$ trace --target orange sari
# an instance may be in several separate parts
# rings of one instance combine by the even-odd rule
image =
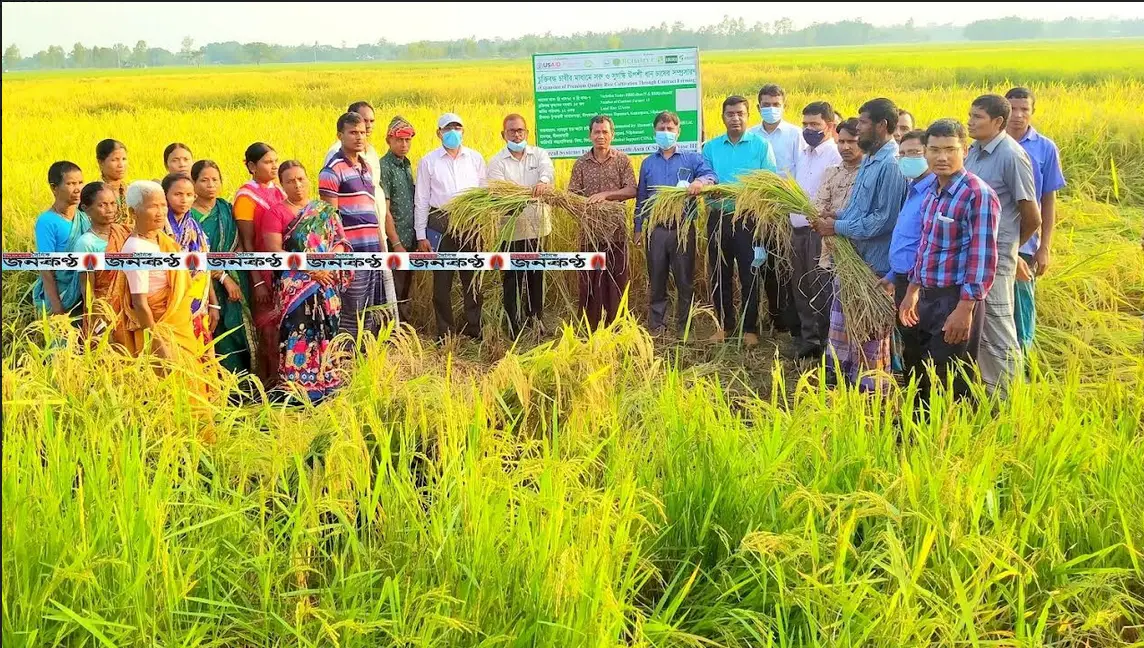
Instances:
[[[92,312],[89,325],[98,327],[101,323],[111,328],[112,341],[134,355],[138,353],[133,337],[122,324],[121,303],[113,299],[112,295],[117,277],[122,276],[122,272],[111,270],[95,271],[92,286],[92,294],[84,296]],[[106,251],[108,253],[119,253],[127,239],[131,234],[131,227],[118,223],[111,223]],[[85,329],[85,334],[90,335],[91,331]]]
[[[207,347],[194,333],[190,301],[196,297],[190,292],[191,282],[188,270],[167,270],[167,287],[147,297],[155,324],[151,334],[165,343],[172,356],[171,361],[190,369],[200,370],[214,358]],[[117,271],[111,290],[110,302],[121,313],[120,322],[124,336],[130,338],[132,345],[129,349],[138,356],[145,348],[145,330],[135,315],[125,272]],[[181,252],[181,247],[167,234],[159,232],[159,248],[164,253]]]

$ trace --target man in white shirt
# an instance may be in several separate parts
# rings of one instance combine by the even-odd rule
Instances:
[[[438,119],[437,136],[442,140],[442,146],[426,154],[419,162],[414,197],[414,229],[419,251],[466,252],[478,251],[467,244],[463,246],[448,233],[448,215],[440,209],[457,194],[465,190],[486,185],[487,170],[484,160],[478,152],[462,145],[464,127],[462,119],[454,113],[446,113]],[[434,271],[433,284],[433,299],[439,340],[455,332],[451,293],[455,271]],[[481,300],[473,271],[460,271],[466,323],[458,332],[474,339],[481,338]]]
[[[527,144],[528,132],[525,117],[515,113],[504,117],[501,135],[507,145],[492,157],[488,164],[488,180],[501,180],[533,188],[533,196],[539,196],[550,190],[555,174],[554,164],[545,150]],[[525,317],[529,325],[542,332],[541,318],[543,313],[543,272],[536,270],[528,271],[508,270],[503,273],[503,299],[510,337],[516,339],[523,329],[519,306],[523,292],[525,299]],[[551,233],[550,208],[540,202],[527,205],[516,221],[513,231],[504,233],[510,242],[508,252],[534,253],[540,251],[540,239]],[[509,226],[506,221],[501,227]]]
[[[792,298],[798,321],[798,329],[790,331],[796,342],[795,352],[798,358],[815,358],[821,356],[829,327],[830,290],[828,276],[819,266],[822,244],[821,236],[812,230],[805,215],[791,213],[790,220],[793,228],[792,241]],[[828,168],[841,164],[842,160],[834,135],[835,110],[827,101],[817,101],[805,106],[802,116],[804,128],[800,135],[800,144],[795,166],[795,180],[810,197],[816,195]]]
[[[801,128],[784,120],[785,92],[779,85],[765,84],[758,93],[758,106],[763,123],[752,128],[752,132],[767,141],[774,155],[779,174],[793,177],[801,139]],[[799,325],[791,296],[794,290],[790,281],[780,281],[774,255],[769,255],[760,271],[762,282],[767,299],[767,307],[774,333],[789,332],[796,337]]]

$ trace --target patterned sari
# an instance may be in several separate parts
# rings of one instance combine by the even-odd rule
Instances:
[[[253,301],[249,273],[230,270],[225,273],[239,285],[244,299],[237,302],[230,301],[221,281],[213,280],[213,286],[221,308],[219,323],[215,330],[211,332],[215,342],[214,350],[223,367],[235,374],[241,371],[254,371],[252,364],[257,358],[250,351],[255,348],[253,320],[249,305]],[[206,236],[211,250],[218,252],[237,252],[239,248],[239,239],[237,226],[230,203],[222,199],[217,199],[210,213],[205,214],[192,207],[190,213],[199,224]]]
[[[338,367],[331,353],[330,345],[339,328],[341,309],[340,292],[349,285],[351,273],[337,272],[333,286],[322,286],[303,271],[287,270],[281,274],[276,286],[276,300],[282,314],[279,332],[281,358],[280,367],[283,383],[294,383],[305,389],[311,401],[316,402],[330,395],[343,382]],[[315,199],[301,209],[286,226],[283,233],[283,249],[289,252],[308,252],[323,253],[350,249],[337,211],[331,204]]]
[[[191,271],[188,289],[190,296],[190,309],[194,334],[205,345],[210,345],[212,339],[209,320],[209,311],[210,275],[208,271],[200,269]],[[197,221],[188,214],[178,217],[169,210],[167,222],[172,236],[183,251],[209,253],[211,248],[205,233]]]
[[[92,311],[91,323],[98,328],[101,323],[112,329],[113,342],[124,347],[131,353],[135,353],[134,340],[126,334],[122,324],[123,316],[120,310],[120,304],[113,299],[112,294],[116,278],[123,273],[113,270],[94,271],[90,301],[86,302]],[[106,246],[103,252],[108,253],[118,253],[132,233],[131,228],[118,222],[110,223]]]

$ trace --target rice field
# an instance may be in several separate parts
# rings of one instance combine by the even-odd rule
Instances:
[[[773,340],[752,351],[688,343],[654,344],[641,325],[647,297],[642,252],[633,251],[632,316],[590,336],[570,321],[575,275],[548,277],[549,336],[512,348],[490,324],[484,342],[439,347],[402,329],[369,341],[342,394],[315,409],[197,401],[178,372],[159,377],[147,359],[123,358],[102,344],[83,350],[63,322],[30,319],[29,276],[3,276],[3,646],[534,646],[725,647],[942,646],[1091,647],[1144,645],[1144,190],[1144,41],[961,47],[902,47],[711,53],[702,59],[706,135],[720,133],[719,103],[728,93],[751,96],[767,81],[787,89],[789,116],[811,101],[826,98],[848,116],[869,98],[888,95],[923,122],[965,115],[973,97],[1024,83],[1037,93],[1036,127],[1060,144],[1068,187],[1059,201],[1053,265],[1038,286],[1038,339],[1028,379],[1007,400],[973,407],[937,396],[929,420],[914,418],[907,388],[884,397],[821,387],[821,369],[782,365]],[[380,128],[397,112],[415,124],[414,160],[430,149],[436,115],[453,110],[467,119],[466,144],[489,156],[498,149],[502,115],[532,112],[528,61],[165,70],[126,73],[6,75],[3,80],[3,250],[32,249],[32,222],[50,200],[43,174],[55,159],[72,159],[95,179],[94,144],[107,136],[128,144],[130,178],[160,177],[162,147],[175,140],[220,163],[229,195],[243,181],[242,150],[261,139],[316,171],[346,104],[363,97],[374,103]],[[430,323],[427,276],[415,284],[415,323]],[[558,221],[549,250],[573,249],[578,230]],[[486,323],[500,317],[499,282],[486,277]],[[557,186],[565,186],[572,162],[559,161]],[[218,389],[238,390],[241,381],[228,376]],[[711,325],[699,304],[698,334]]]

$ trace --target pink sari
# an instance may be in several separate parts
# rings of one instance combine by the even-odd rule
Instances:
[[[269,390],[279,381],[279,343],[278,326],[281,316],[276,300],[272,298],[270,307],[266,308],[254,301],[250,304],[251,314],[257,333],[257,372],[264,385]],[[277,185],[272,183],[264,187],[252,179],[239,188],[235,196],[235,204],[244,195],[255,203],[253,224],[254,230],[254,252],[263,252],[268,251],[263,241],[264,224],[285,201],[285,192]],[[273,273],[269,271],[252,271],[252,285],[264,281],[273,295],[274,288]]]

